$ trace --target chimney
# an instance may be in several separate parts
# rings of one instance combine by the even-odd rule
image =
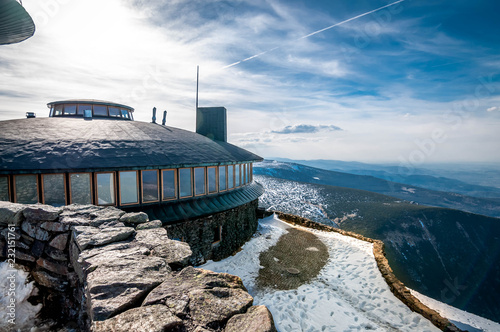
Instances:
[[[154,107],[153,110],[152,123],[156,123],[156,107]]]
[[[227,117],[226,115],[227,111],[225,107],[198,107],[196,115],[196,133],[203,135],[213,140],[227,142]]]
[[[163,114],[163,116],[162,125],[164,126],[166,125],[167,111],[165,110]]]

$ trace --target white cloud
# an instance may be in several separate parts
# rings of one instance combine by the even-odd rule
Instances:
[[[487,109],[487,112],[491,112],[499,110],[500,108],[495,106],[496,107],[491,107]]]

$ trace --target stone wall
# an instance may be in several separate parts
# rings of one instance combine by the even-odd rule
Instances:
[[[401,281],[397,279],[392,270],[385,255],[384,244],[382,241],[369,238],[352,232],[346,231],[309,220],[309,219],[277,211],[270,211],[258,210],[259,218],[271,215],[274,213],[282,220],[291,224],[328,232],[335,232],[347,236],[353,237],[360,240],[373,243],[373,252],[379,269],[393,294],[410,308],[411,310],[420,314],[432,322],[437,327],[443,331],[452,332],[458,332],[462,331],[453,324],[447,319],[442,317],[437,312],[421,303],[416,297],[414,297]]]
[[[258,219],[256,213],[258,205],[258,199],[241,206],[222,212],[208,216],[165,226],[166,227],[169,238],[181,240],[188,243],[193,253],[191,260],[192,265],[198,265],[203,263],[207,260],[220,260],[229,256],[235,252],[246,242],[250,239],[257,229],[258,223]],[[220,241],[216,242],[218,235],[219,230],[221,232],[220,237]]]
[[[171,240],[159,221],[149,221],[145,213],[128,213],[112,207],[72,205],[59,208],[43,205],[23,205],[0,201],[0,229],[1,261],[18,264],[28,270],[40,291],[40,295],[30,301],[43,303],[45,311],[41,313],[46,320],[38,324],[56,329],[64,327],[84,331],[223,331],[275,331],[271,313],[263,306],[252,307],[253,299],[247,292],[240,278],[229,274],[213,272],[188,266],[192,252],[187,243]],[[258,329],[243,327],[252,325],[255,321],[259,322]],[[0,322],[0,330],[14,326],[1,326],[7,322]]]

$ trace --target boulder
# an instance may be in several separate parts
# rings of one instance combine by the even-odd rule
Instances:
[[[32,238],[34,238],[41,241],[47,241],[49,238],[49,233],[45,230],[41,229],[39,225],[30,223],[26,221],[22,223],[21,228],[26,234]]]
[[[64,278],[60,278],[52,276],[51,274],[47,272],[42,270],[37,270],[39,271],[34,271],[31,273],[34,279],[37,283],[39,285],[45,286],[45,287],[53,289],[60,291],[64,291],[68,285],[68,281]]]
[[[116,223],[125,212],[121,210],[114,207],[105,207],[105,208],[92,212],[89,215],[91,220],[90,225],[94,227],[99,227],[104,224],[106,224],[109,226],[110,223]]]
[[[75,241],[79,248],[83,250],[89,246],[101,246],[110,243],[120,241],[126,239],[136,231],[130,227],[112,227],[101,229],[95,227],[87,226],[73,226]]]
[[[28,205],[23,211],[24,216],[27,220],[38,221],[53,221],[57,219],[59,215],[63,210],[62,208],[58,208],[49,205],[35,204],[33,205]]]
[[[61,251],[50,246],[46,246],[44,251],[46,255],[55,260],[64,262],[68,260],[68,254],[63,251]]]
[[[230,318],[224,330],[226,332],[276,332],[272,315],[266,306],[261,305],[259,306],[253,306],[248,309],[246,313],[242,314],[238,314]]]
[[[146,247],[151,250],[151,254],[166,259],[169,264],[176,268],[179,267],[184,267],[188,265],[192,252],[188,244],[183,242],[172,240],[168,238],[166,229],[161,228],[152,228],[154,229],[138,230],[136,233],[135,238],[135,242],[139,245]]]
[[[166,306],[160,305],[154,305],[152,306],[140,307],[128,310],[114,317],[101,322],[95,322],[93,330],[95,332],[106,332],[110,331],[117,332],[126,332],[139,331],[158,332],[169,331],[176,327],[180,327],[183,323],[181,319],[172,314]]]
[[[155,256],[133,255],[120,256],[118,260],[113,254],[103,254],[92,257],[89,261],[91,265],[86,271],[87,275],[87,286],[86,290],[88,302],[91,309],[89,313],[91,320],[96,321],[106,320],[110,317],[131,307],[154,288],[162,282],[164,277],[171,271],[164,259]]]
[[[226,273],[218,273],[198,268],[194,268],[190,266],[185,268],[181,271],[172,273],[164,277],[164,281],[160,285],[150,292],[141,305],[163,304],[171,308],[176,315],[183,315],[187,313],[187,307],[190,300],[188,295],[191,290],[199,290],[212,289],[215,287],[221,288],[240,289],[246,291],[240,278]]]
[[[66,223],[56,222],[43,222],[40,227],[45,230],[51,232],[66,232],[70,229],[70,225]]]
[[[66,247],[68,239],[69,234],[61,234],[59,235],[58,235],[53,239],[49,242],[49,246],[50,246],[59,250],[64,251]]]
[[[0,201],[0,225],[10,225],[19,226],[24,219],[23,210],[27,207],[22,204],[18,204],[4,201]]]
[[[127,213],[121,216],[119,220],[122,222],[132,224],[141,224],[147,222],[149,219],[147,214],[143,212],[133,212],[131,213]]]
[[[212,328],[216,328],[222,325],[226,322],[233,316],[237,314],[243,313],[253,304],[253,298],[244,290],[237,288],[223,288],[218,287],[211,289],[196,289],[189,292],[189,306],[191,317],[195,324]]]
[[[55,263],[43,258],[39,258],[36,262],[38,266],[39,266],[47,270],[56,274],[66,276],[68,273],[68,269],[66,265],[62,265],[57,263]]]
[[[144,230],[149,229],[158,228],[162,227],[162,222],[159,220],[155,220],[153,221],[147,222],[136,226],[136,230]]]

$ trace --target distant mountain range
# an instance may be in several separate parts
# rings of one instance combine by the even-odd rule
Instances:
[[[393,192],[411,199],[424,189],[401,184],[391,183],[370,177],[326,171],[295,164],[265,162],[254,166],[255,180],[263,184],[266,190],[259,203],[263,207],[295,214],[384,241],[388,259],[396,275],[409,287],[440,301],[498,322],[500,318],[500,227],[500,219],[444,208],[424,206],[396,198],[367,191],[342,187],[348,185]],[[429,191],[437,201],[448,196]],[[338,186],[319,184],[323,183],[338,183]]]
[[[267,175],[297,181],[318,184],[323,184],[370,191],[406,200],[415,203],[460,210],[498,218],[500,217],[500,193],[498,188],[472,185],[456,180],[445,178],[437,178],[425,175],[417,176],[406,176],[401,175],[401,179],[415,183],[419,182],[429,187],[431,186],[442,189],[441,191],[433,190],[407,183],[395,182],[370,175],[362,175],[321,169],[300,164],[265,160],[264,162],[254,164],[254,174]],[[490,198],[469,196],[454,192],[452,190],[472,193],[486,193]],[[321,163],[324,167],[340,162],[328,161],[313,161],[309,163]],[[453,190],[447,188],[448,183]],[[371,172],[380,172],[376,170]]]
[[[433,164],[425,168],[420,167],[416,168],[411,168],[403,166],[372,164],[357,162],[350,162],[331,160],[295,160],[284,158],[270,158],[270,160],[274,160],[300,164],[322,169],[346,173],[361,175],[367,175],[394,182],[403,183],[438,191],[452,192],[468,196],[488,198],[500,198],[500,165],[490,164]]]

